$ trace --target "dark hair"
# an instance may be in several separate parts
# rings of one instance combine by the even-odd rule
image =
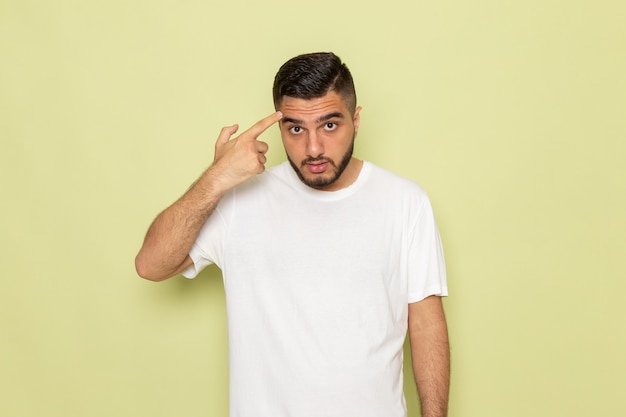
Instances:
[[[285,63],[281,66],[275,77],[273,87],[273,93],[274,107],[278,108],[284,96],[305,99],[319,98],[332,91],[342,96],[350,112],[354,114],[356,106],[356,95],[352,76],[349,70],[339,57],[330,52],[320,52],[296,56]]]

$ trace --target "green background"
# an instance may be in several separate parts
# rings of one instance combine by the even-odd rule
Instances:
[[[192,282],[179,277],[157,285],[137,278],[132,261],[155,214],[179,196],[212,160],[213,144],[221,126],[238,123],[244,128],[272,111],[271,82],[283,61],[302,52],[333,50],[352,68],[362,112],[356,155],[420,182],[430,193],[445,244],[451,296],[445,301],[450,327],[453,367],[450,415],[462,417],[626,415],[625,253],[626,239],[626,4],[620,1],[515,0],[342,2],[232,1],[34,1],[0,0],[0,416],[31,416],[227,416],[227,347],[223,290],[218,269],[210,268]],[[277,128],[261,137],[270,144],[270,166],[285,159]],[[408,372],[406,389],[410,416],[420,415]]]

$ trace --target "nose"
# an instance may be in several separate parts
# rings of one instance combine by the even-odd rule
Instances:
[[[308,135],[307,142],[307,155],[314,158],[320,157],[324,152],[324,148],[322,138],[317,135],[317,132],[311,130]]]

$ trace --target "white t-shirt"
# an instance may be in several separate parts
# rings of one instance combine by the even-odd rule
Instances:
[[[424,190],[413,182],[365,162],[356,183],[335,193],[316,190],[303,184],[288,163],[283,163],[248,181],[224,197],[201,231],[190,253],[194,263],[183,274],[190,279],[211,262],[222,268],[227,304],[230,362],[230,414],[234,417],[406,417],[402,371],[404,342],[407,330],[408,304],[432,295],[447,296],[446,274],[442,247],[429,200]]]

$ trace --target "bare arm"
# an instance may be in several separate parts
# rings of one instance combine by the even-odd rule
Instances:
[[[238,125],[223,128],[216,142],[215,149],[215,157],[213,163],[183,196],[159,214],[150,227],[135,261],[136,270],[141,277],[155,281],[164,280],[181,272],[192,263],[188,254],[199,232],[225,193],[251,177],[264,171],[265,157],[268,147],[266,143],[257,140],[258,136],[283,116],[280,112],[276,112],[260,121],[236,138],[231,140],[231,136],[237,131]]]
[[[445,417],[447,413],[450,376],[450,356],[447,327],[441,299],[437,296],[431,296],[421,301],[409,304],[409,334],[411,345],[411,352],[414,375],[419,395],[421,405],[422,417]]]
[[[200,230],[216,206],[224,193],[214,185],[212,168],[209,168],[191,188],[178,200],[159,214],[150,227],[144,240],[142,247],[136,257],[135,264],[137,272],[141,277],[155,281],[164,280],[181,272],[192,263],[191,259],[188,254]]]

